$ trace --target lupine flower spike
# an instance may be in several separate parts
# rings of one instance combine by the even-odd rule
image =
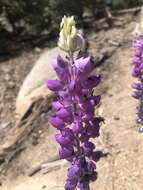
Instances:
[[[67,52],[67,55],[65,59],[58,55],[56,59],[53,60],[53,68],[57,74],[58,80],[47,80],[47,86],[50,90],[54,91],[57,96],[57,100],[52,103],[52,107],[54,111],[54,115],[49,121],[50,124],[58,130],[57,134],[55,136],[56,141],[60,144],[59,153],[60,159],[65,159],[71,163],[70,167],[68,168],[66,184],[65,185],[65,190],[73,190],[77,188],[81,190],[90,190],[89,184],[91,181],[95,181],[97,177],[95,161],[100,152],[95,150],[95,145],[91,142],[91,138],[94,138],[99,136],[100,125],[103,120],[102,118],[94,116],[94,108],[99,104],[100,100],[100,95],[93,95],[93,88],[97,86],[100,82],[100,76],[95,76],[90,73],[94,67],[91,57],[75,57],[75,52],[80,51],[84,43],[83,37],[79,35],[75,25],[75,21],[73,16],[69,17],[64,16],[61,23],[61,28],[58,45],[62,50]]]
[[[139,100],[139,105],[137,107],[137,116],[136,121],[139,127],[139,131],[142,132],[143,132],[143,20],[139,25],[138,23],[134,31],[133,48],[134,53],[133,58],[133,71],[132,73],[133,77],[137,78],[138,82],[133,84],[132,86],[134,90],[133,97]]]

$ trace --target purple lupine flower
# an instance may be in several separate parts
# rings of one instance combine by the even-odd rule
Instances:
[[[132,95],[135,99],[139,100],[139,104],[137,108],[137,116],[136,121],[139,126],[139,130],[140,132],[142,131],[143,123],[143,37],[141,36],[137,36],[139,37],[135,37],[133,41],[133,48],[134,52],[133,59],[133,67],[132,76],[136,78],[138,81],[138,82],[133,84],[132,87],[134,90],[133,94]]]
[[[91,181],[95,181],[97,177],[95,161],[99,155],[95,149],[95,145],[91,142],[91,138],[94,138],[99,136],[100,123],[104,120],[100,117],[95,117],[94,112],[95,112],[95,108],[99,103],[101,98],[100,95],[93,95],[93,88],[97,86],[100,82],[101,78],[98,76],[90,75],[94,67],[94,64],[90,56],[84,57],[79,58],[74,56],[74,51],[77,51],[84,44],[80,44],[79,45],[79,41],[83,42],[83,39],[79,40],[79,35],[76,35],[76,31],[74,23],[73,17],[64,17],[61,25],[62,25],[64,32],[64,36],[60,32],[61,38],[59,44],[60,48],[67,51],[67,55],[65,59],[59,56],[53,60],[53,67],[57,75],[58,80],[48,80],[47,83],[48,88],[56,93],[58,99],[52,103],[52,107],[55,113],[53,117],[48,122],[55,127],[59,131],[55,136],[56,141],[59,143],[60,147],[59,151],[59,155],[61,159],[65,159],[71,163],[71,165],[68,169],[68,173],[66,182],[65,186],[65,190],[73,190],[78,187],[81,190],[89,190],[90,186],[89,185]],[[75,38],[78,42],[75,44]]]

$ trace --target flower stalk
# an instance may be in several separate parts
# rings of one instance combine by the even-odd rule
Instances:
[[[143,132],[143,21],[140,22],[142,23],[137,24],[136,28],[135,29],[133,35],[134,33],[133,44],[133,53],[134,51],[133,60],[133,69],[132,76],[136,78],[137,80],[137,82],[132,85],[132,87],[134,90],[133,94],[132,96],[139,101],[137,108],[137,116],[136,120],[137,124],[139,127],[139,131],[142,132]]]
[[[100,76],[95,76],[91,74],[94,67],[94,64],[90,56],[84,57],[79,58],[74,56],[74,53],[79,50],[83,47],[83,38],[79,35],[77,30],[75,26],[75,22],[73,17],[64,17],[61,24],[61,30],[58,44],[61,49],[67,52],[66,58],[63,58],[60,56],[53,60],[53,67],[57,75],[58,79],[56,80],[48,80],[47,85],[50,90],[54,91],[57,96],[57,100],[52,103],[52,107],[55,113],[49,121],[49,123],[55,127],[59,132],[55,136],[56,141],[60,144],[59,154],[60,158],[68,160],[72,164],[68,169],[67,179],[65,186],[65,190],[74,190],[77,188],[81,190],[89,190],[90,186],[89,185],[91,181],[95,181],[97,177],[96,166],[95,162],[99,156],[99,152],[95,150],[95,145],[90,140],[99,136],[100,125],[104,118],[99,117],[95,117],[94,112],[95,107],[99,104],[100,100],[100,95],[97,96],[93,95],[93,88],[97,86],[100,82]]]

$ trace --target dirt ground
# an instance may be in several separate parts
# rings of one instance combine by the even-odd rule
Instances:
[[[135,19],[124,25],[114,27],[111,29],[101,31],[97,33],[92,32],[89,36],[90,47],[89,51],[94,55],[102,54],[106,55],[106,60],[102,62],[102,64],[97,67],[96,71],[102,75],[102,82],[99,88],[94,91],[102,94],[102,102],[96,113],[105,118],[105,124],[102,125],[101,132],[101,137],[96,141],[97,147],[102,149],[109,154],[107,157],[101,158],[97,165],[98,178],[96,182],[90,185],[92,190],[142,190],[143,188],[143,134],[138,132],[135,122],[135,109],[137,102],[131,97],[132,91],[131,86],[133,79],[131,76],[132,63],[131,33],[135,25]],[[57,150],[58,147],[54,140],[54,132],[53,128],[49,127],[47,123],[47,115],[46,113],[38,117],[42,118],[40,123],[36,129],[34,130],[25,143],[26,148],[11,161],[6,172],[1,172],[0,181],[0,190],[58,190],[62,190],[66,175],[66,168],[64,167],[56,171],[52,171],[44,175],[39,172],[32,177],[28,177],[28,172],[35,166],[53,156]],[[1,142],[8,129],[13,126],[14,121],[15,99],[21,84],[25,77],[32,67],[34,62],[40,54],[34,51],[28,53],[24,53],[20,56],[10,60],[6,61],[0,63],[0,133]]]

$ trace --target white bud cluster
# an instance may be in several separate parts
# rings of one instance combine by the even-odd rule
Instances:
[[[73,52],[78,50],[79,49],[78,44],[78,33],[75,25],[75,21],[73,16],[69,17],[64,16],[62,19],[62,21],[60,25],[60,33],[59,37],[58,46],[65,51],[69,52]]]

